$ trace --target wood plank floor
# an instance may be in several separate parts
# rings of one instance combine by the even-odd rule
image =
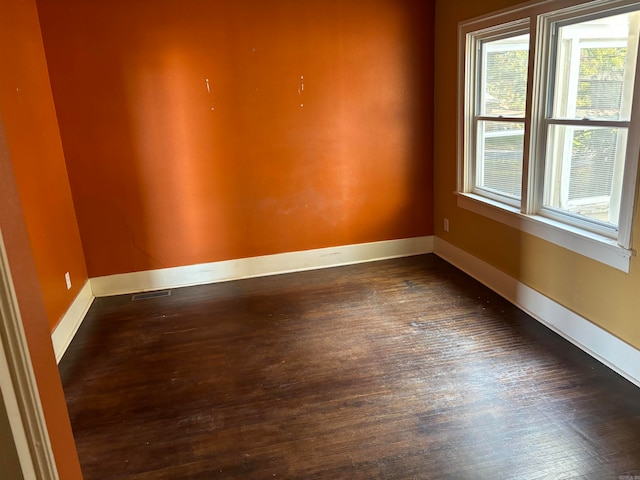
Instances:
[[[171,290],[171,296],[132,301],[131,295],[97,299],[60,366],[85,480],[110,479],[565,479],[617,479],[640,474],[640,390],[433,254],[415,257],[316,271]]]

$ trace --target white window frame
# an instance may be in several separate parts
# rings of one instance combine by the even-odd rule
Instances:
[[[629,258],[636,253],[632,248],[631,235],[637,188],[638,160],[640,153],[640,135],[628,134],[620,204],[620,212],[617,230],[564,213],[558,215],[550,208],[543,208],[545,172],[544,163],[547,124],[563,122],[547,118],[549,97],[547,93],[550,74],[551,26],[559,22],[587,21],[591,19],[640,9],[640,0],[546,0],[525,3],[513,8],[460,23],[458,31],[459,44],[458,133],[458,161],[457,198],[458,206],[478,213],[623,271],[629,272]],[[525,140],[524,138],[521,203],[508,198],[474,189],[476,136],[475,125],[482,117],[476,115],[475,85],[477,72],[476,56],[478,41],[526,33],[530,35],[526,114],[524,118]],[[635,81],[631,120],[616,122],[631,132],[640,132],[640,61],[636,61]],[[579,121],[566,122],[573,126],[584,123],[584,126],[615,126],[615,122]]]
[[[469,137],[477,139],[467,145],[469,156],[477,156],[477,152],[481,151],[484,138],[477,130],[478,122],[487,121],[518,124],[525,126],[525,139],[526,137],[526,117],[497,116],[474,114],[479,108],[479,99],[472,84],[468,92],[469,110],[473,108],[474,112],[469,111],[469,119],[471,123],[468,128],[470,133]],[[529,20],[520,20],[493,28],[485,29],[481,32],[477,32],[474,36],[475,42],[489,41],[516,36],[529,32]],[[520,199],[484,188],[475,185],[475,180],[479,175],[477,163],[473,162],[469,165],[468,187],[470,191],[516,208],[520,206]],[[473,69],[474,79],[479,75],[477,61],[468,66]],[[474,49],[474,55],[477,55],[478,51]],[[475,48],[471,43],[468,48]]]

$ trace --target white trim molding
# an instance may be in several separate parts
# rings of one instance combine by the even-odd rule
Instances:
[[[10,426],[22,476],[18,478],[48,480],[57,480],[59,477],[44,415],[20,312],[2,236],[0,231],[0,373],[0,389]],[[8,466],[13,469],[13,465]]]
[[[216,262],[98,277],[91,279],[91,286],[94,296],[98,297],[196,285],[295,272],[353,264],[423,254],[433,252],[433,236],[426,236],[308,250]]]
[[[429,236],[400,239],[293,252],[186,266],[97,277],[89,279],[52,333],[52,340],[57,361],[60,361],[80,326],[94,299],[100,297],[197,285],[332,267],[429,253],[433,253],[434,237]]]
[[[579,315],[496,268],[459,248],[437,237],[434,241],[434,253],[471,276],[509,301],[519,308],[631,382],[640,387],[640,351]]]
[[[458,206],[550,242],[569,250],[628,273],[630,268],[630,257],[635,255],[635,251],[619,246],[615,240],[537,215],[528,215],[521,213],[515,208],[472,194],[456,193]]]
[[[95,297],[92,292],[90,280],[87,280],[84,285],[67,311],[52,332],[52,339],[56,360],[59,364],[66,350],[77,332]]]

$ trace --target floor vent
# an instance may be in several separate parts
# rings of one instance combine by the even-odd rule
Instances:
[[[131,301],[136,301],[154,298],[165,297],[172,295],[170,290],[164,290],[162,291],[157,291],[140,293],[132,295]]]

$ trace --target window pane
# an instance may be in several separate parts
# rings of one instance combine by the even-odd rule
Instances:
[[[627,130],[622,128],[606,128],[551,125],[549,133],[549,153],[546,167],[545,196],[545,205],[594,220],[617,225],[619,213],[619,207],[626,143]]]
[[[482,42],[481,47],[482,54],[479,85],[480,115],[499,115],[513,117],[524,117],[525,112],[528,59],[529,34],[499,40]]]
[[[485,121],[478,121],[478,147],[476,167],[476,186],[503,195],[519,199],[521,195],[522,169],[524,130],[524,125],[520,123]]]
[[[634,52],[636,47],[628,42],[637,42],[637,38],[629,35],[630,22],[635,14],[625,14],[559,27],[556,59],[553,113],[553,118],[629,120],[635,68],[635,55],[627,55],[628,51]]]

